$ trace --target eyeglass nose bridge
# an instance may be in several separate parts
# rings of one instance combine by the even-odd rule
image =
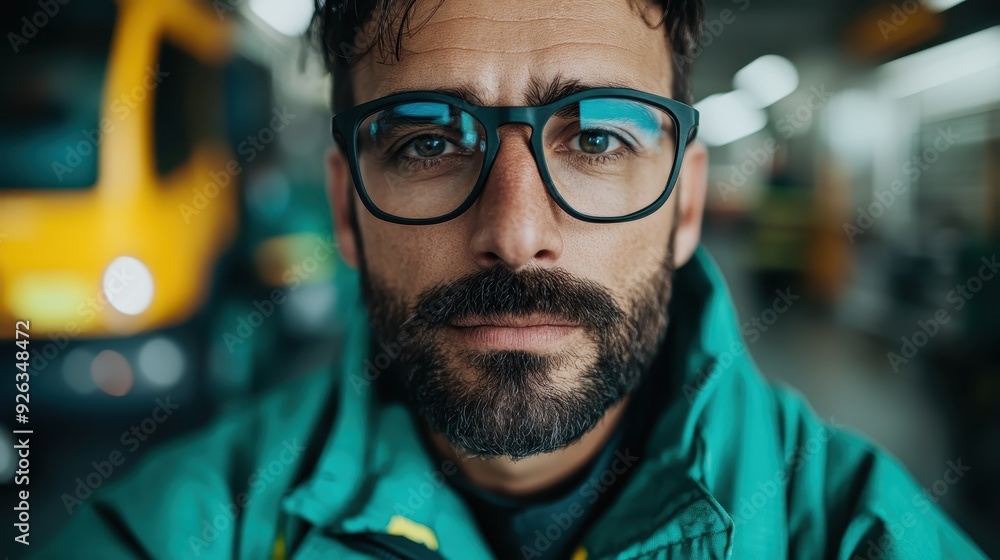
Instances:
[[[538,170],[543,179],[547,176],[543,170],[542,163],[539,159],[541,154],[536,153],[535,136],[542,124],[536,106],[505,106],[503,107],[492,107],[493,133],[496,143],[486,171],[487,178],[492,170],[492,165],[503,142],[500,132],[505,125],[516,125],[527,126],[529,131],[526,140]]]
[[[520,124],[527,125],[533,130],[537,121],[536,116],[536,107],[526,106],[520,107],[496,107],[497,127],[509,124]]]
[[[539,112],[540,108],[535,106],[504,106],[500,107],[492,107],[492,116],[493,135],[497,142],[495,147],[498,151],[502,143],[500,132],[505,125],[519,125],[528,127],[529,132],[526,139],[539,171],[544,180],[546,176],[542,162],[538,159],[544,156],[538,152],[538,148],[536,134],[541,134],[541,130],[545,125],[546,116]],[[493,151],[494,158],[497,152]]]
[[[520,125],[528,127],[527,146],[534,160],[535,166],[550,195],[558,199],[558,195],[554,192],[543,166],[543,162],[539,159],[545,156],[537,152],[535,135],[538,128],[542,126],[537,106],[504,106],[492,108],[494,129],[493,134],[497,141],[484,171],[483,183],[492,173],[492,169],[503,141],[499,131],[506,125]],[[478,198],[478,193],[474,196]]]

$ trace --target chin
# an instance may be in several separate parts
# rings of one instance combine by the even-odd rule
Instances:
[[[515,460],[543,453],[551,453],[574,443],[595,427],[604,414],[627,394],[609,382],[599,360],[588,360],[574,352],[540,353],[515,350],[493,351],[464,350],[451,359],[438,362],[431,367],[414,373],[409,382],[412,403],[434,431],[441,433],[456,447],[471,455],[483,457],[505,457]]]

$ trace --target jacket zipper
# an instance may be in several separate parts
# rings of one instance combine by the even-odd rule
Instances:
[[[371,555],[381,560],[415,560],[395,553],[387,548],[371,542],[364,541],[360,541],[351,544],[357,550]]]
[[[378,539],[375,534],[357,533],[353,534],[339,534],[336,538],[356,550],[373,555],[380,560],[445,560],[440,554],[429,549],[421,550],[420,554],[409,554],[404,551],[399,550],[399,547],[393,546]]]

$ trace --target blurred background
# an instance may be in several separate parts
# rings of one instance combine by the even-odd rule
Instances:
[[[337,256],[324,189],[323,155],[329,146],[329,80],[301,37],[311,16],[311,0],[12,0],[0,7],[6,42],[0,50],[0,341],[15,354],[14,321],[30,318],[30,412],[26,427],[10,412],[0,417],[0,503],[13,505],[16,464],[11,430],[31,427],[31,540],[40,543],[58,530],[92,491],[122,476],[150,449],[203,423],[220,409],[330,360],[338,351],[340,307],[357,298],[357,278]],[[731,285],[750,350],[767,376],[795,387],[809,399],[820,416],[865,433],[901,459],[929,493],[993,557],[1000,552],[1000,357],[1000,201],[1000,5],[994,0],[923,0],[871,1],[711,0],[694,59],[693,87],[711,160],[705,239]],[[14,403],[13,383],[3,383],[0,399]],[[957,482],[942,483],[956,464],[964,471]]]

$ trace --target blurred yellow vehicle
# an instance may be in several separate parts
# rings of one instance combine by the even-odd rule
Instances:
[[[0,338],[11,338],[15,320],[30,319],[32,334],[59,338],[119,336],[159,329],[188,320],[208,297],[214,265],[236,234],[239,208],[236,176],[240,170],[224,141],[221,108],[222,66],[232,55],[230,26],[208,4],[197,0],[118,0],[115,4],[31,3],[38,11],[20,21],[8,38],[15,53],[2,63],[0,111],[0,243],[0,326]]]

